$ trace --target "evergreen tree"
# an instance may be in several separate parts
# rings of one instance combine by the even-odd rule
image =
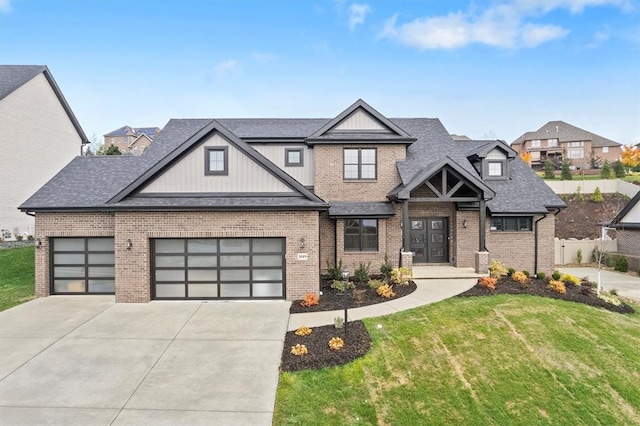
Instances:
[[[610,179],[611,177],[611,169],[608,160],[604,160],[601,170],[601,175],[602,179]]]
[[[122,155],[121,151],[120,151],[116,145],[110,145],[105,151],[105,155]]]
[[[613,163],[613,170],[616,178],[620,179],[624,178],[626,174],[624,168],[624,167],[621,161],[618,160]]]
[[[564,180],[572,180],[573,177],[570,168],[571,164],[571,160],[564,160],[562,161],[561,172],[561,179]]]
[[[592,169],[596,169],[600,168],[602,164],[602,160],[601,157],[597,156],[594,148],[592,148],[590,153],[589,160],[590,168]]]
[[[597,203],[602,203],[604,200],[603,196],[599,187],[596,187],[596,188],[591,197],[591,201]]]
[[[552,161],[548,159],[548,160],[545,161],[544,166],[544,178],[547,179],[554,179],[554,169],[555,169],[554,165]]]

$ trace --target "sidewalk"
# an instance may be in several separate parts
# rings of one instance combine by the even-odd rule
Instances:
[[[348,309],[348,317],[349,321],[392,314],[398,312],[429,304],[443,300],[461,293],[473,287],[477,283],[477,278],[465,278],[461,279],[414,279],[417,286],[416,291],[404,297],[390,301],[358,308]],[[298,313],[290,315],[288,326],[289,331],[295,330],[302,325],[314,327],[334,324],[334,317],[344,317],[344,310],[307,313]]]
[[[635,276],[631,276],[613,271],[603,269],[601,272],[601,285],[606,290],[616,289],[619,295],[640,301],[640,277]],[[576,276],[580,278],[584,277],[588,277],[589,281],[597,282],[597,277],[598,269],[593,267],[570,267],[568,268],[557,268],[562,273],[568,273]]]

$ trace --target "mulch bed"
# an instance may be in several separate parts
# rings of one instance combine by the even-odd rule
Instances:
[[[488,289],[477,284],[473,287],[465,292],[458,295],[457,297],[483,296],[499,294],[527,294],[545,297],[576,302],[606,309],[615,312],[625,314],[630,314],[635,312],[634,308],[623,302],[618,306],[607,302],[596,295],[595,283],[588,282],[583,280],[581,285],[577,286],[570,284],[566,284],[566,294],[560,294],[546,287],[549,281],[530,278],[526,287],[516,282],[509,277],[503,277],[498,280],[495,290]]]

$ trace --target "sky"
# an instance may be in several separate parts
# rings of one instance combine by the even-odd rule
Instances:
[[[560,120],[624,144],[640,143],[640,0],[368,1],[268,1],[16,0],[0,0],[0,64],[47,65],[90,140],[102,141],[102,135],[125,125],[136,127],[163,127],[170,118],[300,117],[305,118],[333,118],[361,97],[386,117],[438,117],[450,133],[466,135],[474,139],[501,139],[510,143],[527,131],[535,131],[550,120]]]

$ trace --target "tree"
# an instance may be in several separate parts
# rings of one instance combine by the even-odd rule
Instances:
[[[590,152],[589,160],[590,168],[593,169],[599,169],[602,165],[602,161],[601,157],[596,155],[595,150],[593,147]]]
[[[601,170],[601,175],[602,179],[610,179],[611,177],[611,169],[608,160],[604,160]]]
[[[564,180],[572,180],[573,177],[571,171],[571,160],[564,160],[562,161],[561,170],[561,179]]]
[[[621,161],[618,160],[613,163],[613,170],[616,178],[621,179],[625,177],[626,173],[623,166]]]
[[[530,166],[531,164],[531,153],[530,153],[526,151],[522,151],[519,155],[522,160],[527,164]]]
[[[122,155],[121,151],[120,151],[116,145],[111,145],[104,151],[104,155]]]
[[[85,149],[84,154],[86,156],[93,156],[95,155],[91,148],[91,144],[87,144]]]
[[[623,150],[621,156],[622,161],[620,162],[623,166],[628,168],[630,173],[630,169],[640,166],[640,147],[628,145],[623,147]]]
[[[596,188],[591,197],[591,201],[597,203],[602,203],[604,200],[603,196],[599,187],[596,187]]]
[[[544,168],[544,178],[547,179],[554,179],[555,175],[554,174],[554,170],[555,168],[553,162],[549,159],[545,161]]]

